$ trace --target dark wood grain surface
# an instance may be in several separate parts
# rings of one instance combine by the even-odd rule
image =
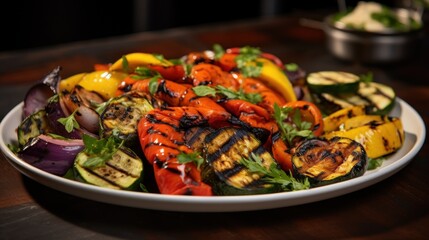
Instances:
[[[0,239],[213,239],[416,239],[426,239],[429,235],[429,145],[425,143],[420,151],[405,168],[387,179],[369,187],[352,193],[319,202],[270,210],[224,213],[194,213],[159,211],[124,207],[92,201],[51,189],[36,182],[21,174],[8,163],[4,156],[0,156]],[[425,121],[429,122],[429,40],[426,33],[419,56],[405,62],[386,65],[369,65],[338,61],[326,51],[324,33],[318,29],[301,26],[299,22],[300,17],[315,17],[302,15],[287,17],[184,28],[155,32],[150,32],[120,37],[81,42],[40,49],[0,53],[0,113],[1,119],[14,106],[21,101],[29,87],[56,66],[63,66],[62,75],[66,76],[92,70],[93,64],[111,62],[130,52],[142,52],[161,53],[167,58],[177,58],[189,52],[210,49],[215,42],[227,47],[254,46],[278,56],[286,62],[296,62],[308,72],[323,70],[341,70],[362,73],[373,72],[376,81],[391,85],[400,97],[416,109]]]

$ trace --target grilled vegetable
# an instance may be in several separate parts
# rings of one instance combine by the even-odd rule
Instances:
[[[253,173],[242,164],[240,162],[242,158],[249,159],[252,152],[260,157],[264,167],[269,168],[275,161],[270,154],[263,147],[261,142],[251,133],[245,130],[237,128],[232,128],[228,127],[219,129],[214,132],[209,134],[205,139],[205,154],[206,164],[203,165],[201,174],[204,182],[212,186],[215,195],[237,195],[260,194],[280,191],[279,185],[270,184],[263,180],[261,174]]]
[[[361,116],[357,119],[351,118],[348,124],[346,120],[347,129],[330,132],[324,135],[327,139],[331,139],[335,137],[346,137],[354,140],[362,144],[366,151],[369,158],[377,158],[394,152],[402,146],[405,136],[401,121],[399,118],[393,118],[383,117],[381,122],[379,121],[362,120]],[[358,121],[362,124],[359,127]]]
[[[321,186],[346,180],[363,175],[365,171],[367,162],[367,156],[365,150],[361,144],[353,140],[346,138],[335,137],[329,140],[324,140],[316,138],[304,141],[297,148],[292,158],[293,170],[293,175],[298,179],[306,177],[308,178],[312,187]]]
[[[38,83],[34,85],[30,88],[26,94],[24,99],[23,116],[24,118],[30,115],[39,110],[43,109],[48,102],[48,99],[57,93],[57,87],[58,83],[61,78],[59,74],[61,67],[56,67]]]
[[[49,125],[45,110],[42,109],[30,115],[23,120],[18,127],[17,131],[18,141],[20,147],[24,146],[30,139],[38,136],[41,134],[45,134],[51,132],[51,129]]]
[[[344,123],[346,120],[359,115],[364,115],[366,114],[366,110],[364,105],[359,105],[355,106],[350,106],[339,110],[335,112],[324,118],[323,117],[324,131],[326,132],[330,132],[338,129],[340,125]]]
[[[113,99],[109,102],[100,116],[102,136],[107,137],[114,134],[121,139],[125,140],[125,145],[132,146],[138,144],[137,124],[140,119],[149,111],[153,109],[152,103],[149,101],[150,97],[143,93],[135,92],[131,92]]]
[[[136,190],[140,185],[143,173],[143,164],[141,159],[131,150],[122,146],[102,165],[93,167],[87,165],[91,155],[83,151],[76,156],[74,167],[76,178],[81,181],[97,186],[115,189],[132,190]]]
[[[310,73],[306,79],[307,85],[313,93],[329,93],[333,94],[346,93],[354,93],[358,91],[360,78],[356,75],[351,73],[336,71],[323,71],[319,72]]]
[[[74,140],[56,139],[46,135],[42,134],[38,136],[30,139],[18,154],[19,157],[31,165],[45,171],[56,175],[63,176],[73,165],[74,160],[76,156],[84,147],[82,140]]]
[[[387,115],[393,108],[395,104],[395,94],[394,90],[390,87],[383,84],[372,82],[365,83],[364,81],[359,84],[359,88],[357,92],[353,94],[337,94],[337,95],[326,93],[317,94],[313,96],[318,105],[322,110],[326,114],[330,114],[343,108],[351,107],[352,106],[363,105],[367,106],[369,112],[373,114],[383,115]]]

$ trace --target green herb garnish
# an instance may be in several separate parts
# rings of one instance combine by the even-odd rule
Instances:
[[[125,55],[123,55],[122,58],[122,68],[124,72],[128,73],[130,71],[129,67],[129,63]]]
[[[225,50],[223,48],[220,44],[214,44],[213,47],[214,57],[217,61],[218,60],[225,54]]]
[[[272,163],[267,169],[263,164],[262,159],[257,155],[252,152],[250,158],[242,158],[240,162],[242,164],[251,172],[256,173],[262,175],[262,179],[269,183],[276,184],[280,185],[283,191],[289,191],[309,189],[310,188],[310,184],[307,178],[302,182],[297,180],[290,173],[289,175],[284,171],[278,168],[276,164]]]
[[[245,93],[241,87],[238,91],[232,90],[223,86],[217,85],[219,86],[213,87],[206,86],[200,85],[202,86],[197,86],[192,88],[197,96],[216,96],[214,95],[219,94],[223,95],[229,99],[239,99],[247,101],[251,103],[256,104],[262,101],[262,96],[258,93]]]
[[[189,153],[180,152],[177,156],[178,162],[183,164],[188,163],[193,163],[197,166],[198,170],[204,162],[204,158],[202,158],[199,152],[195,152]]]
[[[248,46],[247,46],[240,49],[240,53],[236,56],[235,61],[237,63],[237,67],[245,77],[259,77],[262,71],[263,63],[256,60],[260,56],[261,52],[259,48],[255,48]]]
[[[75,115],[77,111],[77,108],[74,112],[67,117],[61,118],[60,117],[57,121],[61,123],[65,128],[68,133],[72,132],[74,128],[75,129],[79,129],[79,125],[76,119],[75,120]]]
[[[368,74],[361,74],[360,77],[360,81],[364,82],[365,83],[373,82],[373,73],[371,72],[366,73]]]
[[[381,157],[382,158],[378,158],[372,159],[373,158],[368,158],[368,161],[367,170],[373,170],[381,166],[383,162],[386,159]]]
[[[119,148],[123,145],[124,141],[117,138],[113,135],[107,138],[97,139],[85,134],[82,138],[85,146],[83,152],[88,155],[88,159],[84,162],[83,166],[89,168],[96,168],[102,166],[104,166],[105,162],[112,158]]]
[[[289,63],[284,65],[286,70],[292,72],[294,72],[298,70],[299,68],[299,66],[295,63]]]
[[[293,139],[296,137],[313,138],[314,136],[313,131],[311,131],[311,122],[302,121],[302,119],[300,111],[294,111],[294,109],[289,107],[280,107],[276,104],[274,104],[274,118],[280,130],[282,139],[291,145],[293,144]]]

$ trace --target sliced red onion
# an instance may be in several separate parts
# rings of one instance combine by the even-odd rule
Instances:
[[[54,95],[54,94],[50,88],[50,87],[42,83],[39,83],[30,88],[26,95],[24,99],[23,114],[23,118],[25,118],[39,110],[43,109],[46,105],[48,101],[48,99]]]
[[[55,139],[46,135],[39,135],[38,137],[34,138],[24,146],[22,150],[18,154],[19,157],[35,167],[45,171],[62,177],[73,165],[76,155],[84,149],[84,145],[82,140],[69,140]]]
[[[24,99],[23,114],[23,118],[24,118],[39,110],[44,108],[48,101],[48,99],[57,93],[57,87],[59,82],[61,78],[58,72],[62,69],[59,67],[57,67],[54,69],[38,83],[31,87],[27,93]]]

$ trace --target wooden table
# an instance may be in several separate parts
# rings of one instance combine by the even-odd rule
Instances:
[[[136,209],[97,202],[70,195],[51,189],[36,182],[19,173],[1,155],[0,162],[0,239],[207,239],[352,239],[425,239],[429,234],[429,145],[425,144],[421,150],[407,166],[396,174],[381,182],[359,191],[323,201],[285,208],[258,211],[223,213],[189,213]],[[69,76],[76,73],[92,70],[93,64],[111,62],[130,52],[141,52],[162,53],[167,58],[177,58],[191,51],[210,49],[215,42],[227,47],[251,45],[274,54],[287,62],[296,62],[309,72],[323,70],[341,70],[362,73],[373,72],[376,81],[391,85],[396,91],[398,96],[414,107],[420,114],[425,122],[429,122],[429,74],[427,60],[429,53],[429,41],[426,36],[420,55],[409,61],[393,65],[366,65],[338,61],[329,54],[324,45],[324,33],[320,30],[301,26],[297,16],[211,25],[137,34],[122,37],[96,40],[50,47],[45,49],[0,53],[0,109],[2,118],[14,106],[21,101],[30,85],[41,78],[57,65],[63,66],[62,76]]]

